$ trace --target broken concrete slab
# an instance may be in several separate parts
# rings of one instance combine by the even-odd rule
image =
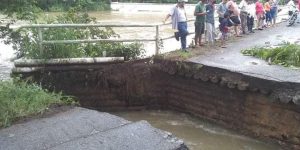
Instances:
[[[153,149],[157,149],[157,147],[166,147],[170,149],[178,149],[184,143],[178,140],[172,141],[173,138],[169,138],[167,133],[152,127],[147,122],[141,122],[133,125],[131,122],[116,116],[110,114],[87,109],[77,107],[65,112],[59,113],[47,118],[37,119],[24,123],[13,125],[12,127],[0,130],[0,150],[30,150],[53,149],[105,149],[105,147],[111,149],[117,149],[121,147],[128,147],[128,150],[133,148],[132,146],[137,146],[141,147],[146,146],[150,149],[153,144]],[[72,146],[68,146],[69,143],[78,143]],[[132,133],[133,133],[139,137],[131,137]],[[140,140],[138,142],[134,141],[138,139]],[[78,145],[80,142],[81,146]]]
[[[183,143],[183,141],[173,137],[170,133],[162,131],[158,129],[153,128],[148,122],[144,121],[139,121],[141,122],[130,123],[117,128],[102,132],[98,131],[96,134],[86,137],[82,137],[78,139],[50,148],[50,150],[59,150],[63,149],[78,150],[86,149],[91,150],[96,150],[100,149],[105,150],[186,150],[187,148]]]

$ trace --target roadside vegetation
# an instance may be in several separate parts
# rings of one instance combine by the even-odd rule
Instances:
[[[43,10],[52,12],[55,11],[61,12],[69,10],[70,8],[79,6],[85,11],[99,11],[110,10],[110,1],[108,0],[40,0],[38,1],[37,2],[37,6]]]
[[[0,128],[9,126],[15,121],[19,119],[33,115],[40,114],[44,112],[52,105],[64,105],[75,104],[74,100],[71,97],[63,96],[62,93],[54,93],[43,89],[39,86],[35,84],[29,84],[23,81],[18,80],[10,81],[0,81]]]
[[[5,39],[5,42],[12,44],[14,49],[17,53],[19,58],[20,57],[38,59],[65,58],[100,57],[105,53],[107,57],[123,57],[127,60],[132,60],[137,59],[144,56],[145,50],[142,43],[137,43],[109,42],[88,43],[74,44],[51,44],[43,45],[43,53],[40,53],[40,48],[38,44],[39,39],[38,36],[38,31],[35,29],[23,28],[15,30],[11,29],[9,26],[0,28],[0,38]],[[94,27],[87,28],[49,28],[43,29],[43,39],[48,41],[53,40],[67,40],[100,39],[116,39],[120,37],[112,28],[108,27],[104,28]],[[77,7],[76,8],[72,8],[60,15],[50,18],[45,17],[45,20],[40,20],[34,19],[31,23],[48,24],[92,24],[96,23],[95,18],[91,18],[87,13],[81,11],[80,12],[81,8]]]
[[[30,19],[34,19],[32,17],[42,11],[58,11],[63,12],[75,7],[80,7],[82,12],[83,11],[99,11],[110,10],[110,1],[108,0],[0,0],[1,5],[0,6],[0,12],[1,12],[10,16],[16,16],[18,20],[19,19],[26,19],[26,20]]]
[[[38,59],[65,58],[93,57],[101,57],[103,53],[106,53],[106,56],[111,57],[123,57],[127,60],[131,60],[136,59],[144,55],[145,51],[142,43],[133,43],[111,42],[86,43],[76,44],[51,44],[43,45],[43,53],[40,53],[40,48],[38,44],[38,31],[34,29],[23,28],[16,31],[9,29],[6,33],[2,31],[2,38],[7,39],[6,43],[11,43],[18,54],[19,57]],[[48,41],[53,40],[67,40],[90,39],[100,39],[119,38],[120,36],[114,32],[113,28],[107,27],[103,28],[93,27],[88,28],[48,28],[43,30],[43,39]],[[87,13],[81,12],[74,8],[54,18],[50,18],[41,23],[52,24],[85,24],[96,23],[95,18],[89,17]]]
[[[300,45],[296,44],[287,43],[283,43],[275,47],[256,47],[249,49],[243,50],[242,52],[244,55],[257,57],[258,58],[263,59],[267,61],[272,64],[278,64],[287,67],[300,67]]]

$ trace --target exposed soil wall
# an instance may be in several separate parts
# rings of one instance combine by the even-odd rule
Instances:
[[[39,82],[46,87],[57,90],[61,90],[68,94],[76,96],[80,101],[81,105],[85,107],[90,107],[103,110],[124,109],[137,109],[142,107],[166,109],[171,109],[201,117],[252,136],[260,138],[276,140],[287,149],[300,149],[300,108],[297,104],[300,96],[298,92],[300,87],[298,84],[264,80],[225,70],[188,62],[180,62],[160,59],[150,60],[147,59],[133,62],[113,64],[93,65],[63,66],[46,66],[44,69],[34,73],[24,74],[24,78],[29,78]]]

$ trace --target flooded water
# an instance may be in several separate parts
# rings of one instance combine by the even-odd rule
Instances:
[[[251,138],[240,135],[232,131],[228,130],[216,125],[203,120],[198,119],[185,114],[176,112],[168,111],[132,111],[128,112],[121,112],[113,113],[116,115],[131,121],[147,120],[151,125],[157,128],[170,132],[179,138],[183,139],[188,146],[191,150],[280,150],[280,147],[274,144],[270,144],[255,140]]]
[[[0,39],[0,80],[4,80],[9,79],[9,75],[11,71],[12,67],[13,69],[13,64],[11,60],[12,59],[14,55],[14,50],[13,52],[12,46],[8,45],[5,45]]]

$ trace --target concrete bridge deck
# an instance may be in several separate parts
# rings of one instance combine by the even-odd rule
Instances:
[[[286,23],[284,22],[279,24],[275,27],[266,29],[262,31],[257,31],[253,34],[243,36],[242,38],[238,39],[233,42],[228,43],[227,48],[219,48],[213,52],[207,52],[203,55],[197,56],[189,59],[188,61],[198,63],[209,66],[220,68],[227,69],[231,71],[269,80],[273,80],[281,82],[289,82],[300,83],[300,71],[293,69],[277,65],[269,65],[266,61],[250,56],[244,56],[241,52],[241,50],[254,47],[255,46],[263,46],[267,44],[275,45],[284,41],[292,42],[300,42],[300,24],[290,27],[286,27]]]

